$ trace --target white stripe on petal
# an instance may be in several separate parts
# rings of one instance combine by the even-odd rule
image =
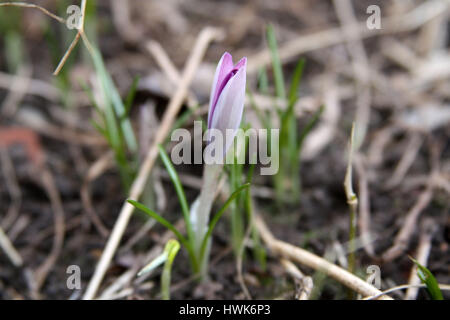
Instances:
[[[215,72],[214,79],[211,90],[210,95],[209,109],[208,116],[208,129],[210,126],[210,120],[212,115],[211,114],[213,105],[215,98],[217,88],[218,90],[219,82],[222,82],[225,77],[233,68],[232,55],[227,52],[225,52],[222,56],[218,64]]]
[[[211,128],[219,129],[222,133],[224,138],[226,137],[226,130],[231,129],[235,131],[239,128],[242,117],[245,97],[246,75],[246,61],[243,66],[238,71],[229,81],[221,93],[217,102],[211,121]],[[228,139],[224,148],[225,153],[231,145],[233,141]]]

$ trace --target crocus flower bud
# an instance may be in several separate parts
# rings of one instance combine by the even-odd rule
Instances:
[[[246,67],[247,59],[243,58],[234,66],[231,55],[226,52],[223,55],[217,67],[215,74],[210,97],[210,103],[208,117],[208,140],[216,151],[222,152],[224,156],[231,145],[234,139],[241,122],[244,104],[246,80]],[[219,162],[210,164],[205,161],[202,186],[199,197],[192,205],[190,218],[195,234],[195,251],[198,258],[201,253],[201,248],[202,242],[207,231],[209,217],[218,184],[217,182],[223,167],[223,163]],[[200,263],[200,273],[204,275],[206,271],[209,254],[209,245],[207,245],[207,252]],[[218,141],[211,139],[216,135],[210,133],[213,131],[218,132],[223,137]]]
[[[223,150],[225,156],[234,139],[237,129],[239,128],[242,117],[245,97],[246,77],[246,70],[247,60],[244,56],[235,66],[233,63],[231,54],[225,52],[220,60],[216,70],[210,96],[210,101],[208,117],[208,129],[212,129],[219,130],[222,135],[224,143]],[[227,130],[231,130],[233,134],[227,136]]]

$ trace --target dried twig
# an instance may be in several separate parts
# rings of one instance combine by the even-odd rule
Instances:
[[[88,0],[81,0],[81,14],[80,19],[81,19],[78,26],[79,27],[76,35],[69,47],[60,61],[53,74],[54,76],[58,75],[73,50],[77,44],[80,38],[81,37],[87,48],[91,53],[92,55],[92,47],[87,37],[84,32],[84,25],[86,6],[86,1]]]
[[[161,69],[173,85],[176,87],[180,78],[180,73],[170,59],[168,55],[159,42],[152,40],[146,44],[146,49],[150,52],[155,59]],[[187,96],[188,102],[188,107],[192,109],[199,104],[193,92],[189,91]]]
[[[92,47],[89,41],[84,32],[84,23],[86,7],[86,0],[81,0],[81,13],[80,20],[77,33],[74,39],[60,61],[53,74],[54,76],[58,75],[73,50],[77,44],[80,38],[82,38],[88,50],[92,52]],[[38,9],[47,15],[61,23],[66,23],[66,20],[52,13],[46,9],[40,6],[33,4],[22,2],[8,2],[4,3],[0,3],[0,6],[15,6],[29,8],[34,8]]]
[[[405,285],[400,285],[386,290],[376,295],[371,296],[363,298],[363,300],[374,300],[380,298],[382,295],[391,293],[400,290],[402,290],[410,288],[426,288],[426,284],[419,284],[415,285],[403,284]],[[442,290],[450,290],[450,285],[444,284],[438,284],[439,288]]]
[[[215,39],[221,38],[222,34],[218,29],[207,27],[202,31],[198,37],[193,50],[187,62],[177,90],[170,100],[155,139],[131,187],[129,198],[131,199],[138,200],[146,184],[147,179],[155,162],[158,152],[158,144],[162,143],[170,130],[177,114],[186,95],[190,82],[191,82],[209,43]],[[122,208],[111,235],[107,243],[104,251],[93,276],[89,284],[83,299],[93,299],[113,256],[119,244],[134,208],[130,203],[125,202]]]
[[[37,9],[41,11],[45,14],[56,20],[61,23],[65,23],[66,20],[49,11],[43,7],[37,5],[24,2],[2,2],[4,3],[0,3],[0,7],[3,6],[12,6],[28,8],[33,8]]]
[[[290,260],[322,272],[341,283],[347,287],[359,293],[364,296],[378,295],[382,292],[378,289],[342,268],[308,251],[277,239],[272,235],[262,218],[257,215],[255,217],[255,225],[258,229],[260,235],[263,240],[271,251],[275,254],[286,258]],[[380,298],[391,300],[392,298],[387,296],[383,296]]]
[[[21,256],[15,248],[1,227],[0,228],[0,246],[6,254],[12,263],[15,267],[20,267],[23,265],[23,261]]]
[[[297,266],[290,261],[286,259],[280,259],[281,263],[285,269],[288,274],[293,278],[296,284],[299,287],[296,294],[296,298],[299,300],[308,300],[311,294],[313,287],[313,282],[312,278],[303,274],[297,267]]]

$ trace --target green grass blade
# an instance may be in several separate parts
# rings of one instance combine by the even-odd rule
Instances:
[[[184,245],[189,248],[189,245],[185,237],[168,221],[161,216],[150,209],[144,205],[134,200],[128,199],[127,202],[128,202],[136,208],[142,211],[154,219],[168,229],[172,231],[179,240]]]
[[[109,142],[107,143],[111,142],[109,140],[109,137],[106,130],[97,122],[95,120],[91,119],[90,122],[93,127]]]
[[[298,87],[299,87],[303,72],[305,63],[305,59],[300,59],[296,66],[292,80],[290,88],[289,93],[288,105],[285,112],[284,113],[284,118],[285,118],[289,119],[290,117],[294,116],[294,108],[296,103],[298,99]]]
[[[272,65],[274,74],[275,88],[276,92],[276,96],[282,99],[286,99],[286,94],[283,74],[281,62],[278,51],[277,43],[274,30],[272,25],[269,25],[266,32],[267,36],[268,45],[270,50],[272,61]]]
[[[258,85],[259,91],[263,94],[268,95],[269,93],[269,86],[267,72],[265,68],[260,68],[258,72]]]
[[[105,99],[111,103],[115,111],[108,111],[111,113],[118,119],[120,119],[120,125],[121,131],[127,144],[129,150],[134,153],[137,152],[138,148],[137,142],[132,128],[130,120],[125,116],[125,107],[119,94],[118,91],[105,67],[103,60],[99,51],[98,50],[94,50],[93,58],[94,64],[99,75],[102,86],[104,93]]]
[[[161,277],[161,294],[163,300],[170,300],[170,287],[171,271],[174,260],[180,248],[180,244],[176,240],[172,239],[167,242],[164,251],[167,255],[167,259],[165,262],[163,270]]]
[[[211,235],[214,228],[217,223],[225,211],[232,202],[240,193],[242,191],[250,186],[250,185],[251,184],[247,183],[235,190],[230,196],[222,207],[214,216],[209,225],[208,230],[203,239],[202,242],[200,253],[200,257],[199,261],[203,261],[203,257],[205,253],[208,240]]]
[[[189,240],[193,242],[195,238],[194,237],[192,226],[190,220],[190,215],[189,208],[184,191],[183,187],[175,169],[172,164],[172,163],[164,149],[161,145],[158,145],[159,151],[160,156],[167,170],[176,190],[177,195],[179,199],[183,214],[189,239]]]
[[[433,300],[443,300],[443,296],[436,279],[429,269],[424,266],[423,266],[416,260],[412,258],[410,259],[416,264],[417,268],[417,274],[421,281],[426,285],[427,289]]]
[[[93,57],[94,64],[103,95],[105,106],[103,113],[105,121],[105,128],[108,133],[110,143],[113,148],[114,149],[118,150],[122,149],[122,144],[116,117],[111,107],[110,90],[108,84],[107,76],[107,72],[104,66],[100,53],[96,50]]]
[[[304,59],[300,59],[295,69],[290,88],[289,93],[288,104],[286,109],[283,113],[281,117],[281,136],[282,142],[281,144],[283,148],[286,148],[290,151],[288,152],[292,169],[292,175],[297,177],[297,169],[298,165],[296,163],[298,162],[297,141],[297,120],[295,116],[295,112],[294,108],[296,103],[298,99],[298,89],[304,69],[305,61]],[[294,179],[294,183],[297,184],[296,179]]]
[[[124,117],[122,118],[128,117],[133,103],[136,95],[138,83],[139,83],[139,76],[136,76],[133,80],[133,82],[131,86],[127,96],[125,100],[125,108]]]

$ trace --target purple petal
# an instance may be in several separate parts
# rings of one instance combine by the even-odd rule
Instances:
[[[220,85],[230,72],[233,68],[232,56],[226,51],[222,56],[220,60],[216,69],[211,91],[210,96],[210,102],[208,116],[208,128],[210,127],[212,115],[214,111],[216,103],[220,93],[219,90],[221,91]]]
[[[245,57],[241,59],[234,67],[234,69],[238,69],[239,70],[241,68],[246,66],[247,58]]]
[[[231,129],[235,131],[239,128],[242,117],[245,97],[246,75],[246,58],[243,58],[238,64],[240,66],[236,73],[229,80],[221,92],[213,112],[211,119],[211,124],[210,128],[218,129],[222,131],[223,137],[226,137],[226,130]],[[229,139],[227,139],[225,147],[225,154],[233,141]]]

